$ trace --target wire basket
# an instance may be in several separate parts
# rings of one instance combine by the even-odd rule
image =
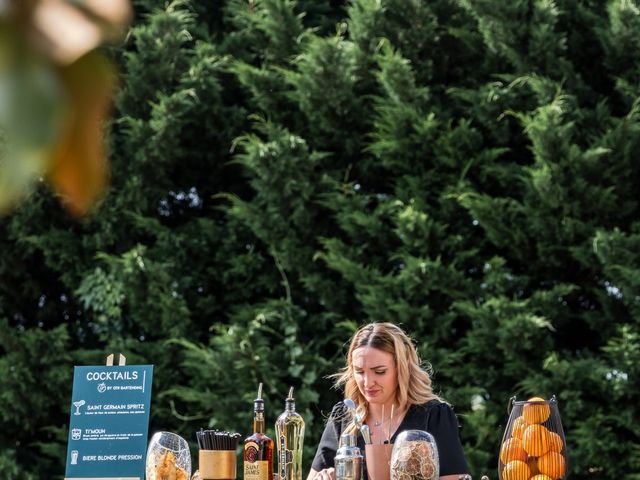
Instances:
[[[510,399],[510,413],[501,444],[498,469],[499,480],[565,480],[567,476],[567,458],[566,443],[557,403],[555,396],[548,401],[536,398],[525,401],[516,401],[515,396]]]

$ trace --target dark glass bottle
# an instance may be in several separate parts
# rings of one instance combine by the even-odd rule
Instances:
[[[264,402],[262,398],[262,383],[260,383],[258,391],[258,396],[254,401],[254,413],[253,434],[245,439],[244,444],[244,480],[273,480],[273,463],[274,441],[264,433],[265,428],[264,411]]]

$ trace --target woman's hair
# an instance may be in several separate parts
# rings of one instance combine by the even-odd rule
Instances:
[[[355,379],[352,359],[353,353],[357,348],[368,346],[389,353],[393,356],[396,365],[398,385],[395,401],[397,412],[412,405],[419,405],[435,399],[441,401],[440,397],[433,392],[431,379],[428,371],[421,366],[421,361],[411,340],[401,328],[391,323],[371,323],[360,328],[352,337],[346,359],[346,366],[334,375],[336,388],[344,387],[344,396],[353,400],[357,407],[358,412],[364,420],[368,410],[366,400],[359,390]],[[352,423],[347,430],[351,433],[354,427]]]

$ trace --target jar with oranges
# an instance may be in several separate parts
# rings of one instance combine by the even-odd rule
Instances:
[[[501,445],[498,471],[500,480],[565,480],[567,473],[566,443],[555,396],[549,402],[540,397],[533,397],[526,401],[516,401],[514,396],[511,400],[511,411]]]

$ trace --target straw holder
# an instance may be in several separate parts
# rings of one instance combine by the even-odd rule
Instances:
[[[235,480],[237,472],[236,459],[236,452],[233,450],[199,450],[199,469],[202,479],[209,480]]]

